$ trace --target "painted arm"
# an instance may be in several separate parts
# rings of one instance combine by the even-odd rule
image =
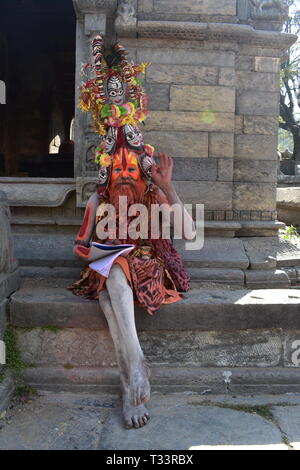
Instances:
[[[181,207],[182,215],[182,227],[183,239],[187,240],[191,240],[195,237],[196,233],[196,228],[195,223],[191,216],[186,209],[183,204],[178,195],[172,182],[173,160],[171,157],[168,157],[164,154],[159,153],[158,155],[160,159],[160,165],[152,165],[152,179],[155,184],[159,187],[163,194],[159,195],[159,203],[168,203],[171,207],[173,204],[177,204]],[[176,217],[174,223],[174,228],[176,228]]]
[[[83,260],[88,262],[92,262],[98,258],[99,250],[91,245],[90,247],[90,242],[94,231],[96,216],[96,211],[99,204],[99,198],[96,192],[89,199],[87,203],[82,224],[78,233],[74,246],[73,253],[78,256]]]

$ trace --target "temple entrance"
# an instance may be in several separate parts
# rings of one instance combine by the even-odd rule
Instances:
[[[0,81],[5,87],[5,101],[0,99],[0,176],[13,177],[49,177],[60,178],[73,177],[74,157],[74,146],[71,137],[72,120],[74,116],[75,84],[75,54],[76,22],[72,0],[0,0]]]

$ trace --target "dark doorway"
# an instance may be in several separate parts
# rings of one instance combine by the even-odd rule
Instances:
[[[0,81],[4,82],[6,87],[6,104],[0,104],[0,176],[33,177],[73,177],[73,163],[74,159],[73,144],[70,133],[71,125],[74,114],[75,84],[75,55],[76,21],[72,0],[0,0]]]

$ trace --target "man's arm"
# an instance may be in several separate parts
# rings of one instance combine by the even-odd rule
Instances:
[[[152,179],[155,184],[161,189],[158,200],[160,204],[164,203],[168,203],[170,205],[177,204],[181,207],[182,215],[182,228],[183,238],[186,240],[192,240],[195,236],[196,232],[196,228],[195,223],[191,216],[186,209],[183,204],[178,195],[172,182],[173,161],[171,157],[168,157],[164,154],[159,154],[160,162],[160,166],[154,165],[152,167]],[[175,221],[176,224],[176,218]]]
[[[75,255],[79,256],[82,260],[90,262],[96,260],[99,255],[99,251],[96,247],[90,246],[90,242],[93,234],[95,225],[96,215],[97,208],[99,204],[99,198],[96,192],[89,198],[87,203],[82,224],[79,231],[75,242],[73,251]]]

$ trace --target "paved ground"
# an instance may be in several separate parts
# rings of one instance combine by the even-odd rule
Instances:
[[[141,429],[127,430],[123,428],[120,411],[120,402],[118,396],[101,394],[96,395],[63,393],[42,392],[37,396],[30,398],[21,397],[13,401],[11,407],[0,415],[0,450],[9,449],[36,449],[43,450],[68,449],[140,450],[248,449],[285,450],[300,450],[300,394],[243,396],[221,395],[200,395],[192,392],[165,395],[154,393],[148,405],[151,415],[149,424]]]

